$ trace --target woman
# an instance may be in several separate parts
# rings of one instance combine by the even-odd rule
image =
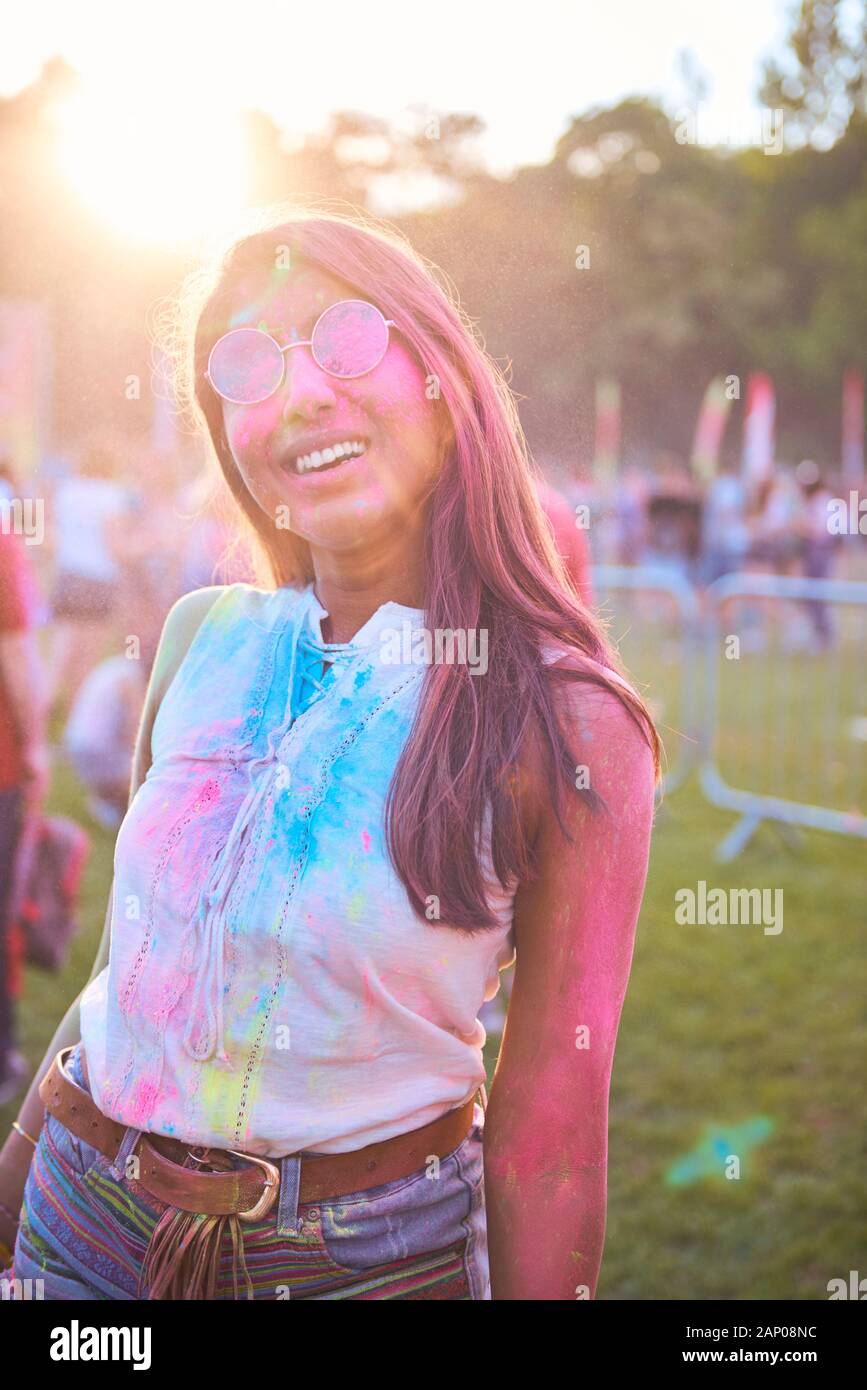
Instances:
[[[604,1239],[608,1085],[647,863],[657,767],[657,741],[641,701],[613,671],[611,653],[567,581],[538,501],[512,398],[448,293],[399,236],[357,219],[283,211],[230,249],[214,277],[195,285],[192,387],[229,487],[268,561],[262,589],[239,583],[185,595],[166,621],[139,735],[130,807],[118,836],[108,931],[80,1005],[71,1010],[45,1057],[82,1040],[28,1097],[18,1122],[33,1140],[50,1103],[27,1183],[14,1263],[16,1277],[44,1277],[47,1297],[570,1299],[594,1294]],[[518,967],[506,1033],[486,1113],[479,1009],[517,953]],[[16,1130],[3,1153],[1,1201],[11,1211],[24,1184],[26,1138]],[[86,1113],[101,1143],[74,1135]]]

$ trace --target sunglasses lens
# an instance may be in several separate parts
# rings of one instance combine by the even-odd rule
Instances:
[[[215,345],[209,360],[208,375],[215,389],[225,398],[236,403],[254,403],[265,399],[275,391],[281,382],[283,371],[283,357],[278,347],[268,335],[256,329],[239,329],[226,336]]]
[[[323,314],[316,326],[312,346],[313,354],[320,368],[334,375],[345,377],[359,376],[371,370],[380,362],[388,346],[388,328],[383,317],[374,306],[358,301],[344,301],[333,306]]]

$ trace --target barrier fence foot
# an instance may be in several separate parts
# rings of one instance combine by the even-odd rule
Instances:
[[[801,828],[783,821],[775,821],[770,823],[782,841],[790,850],[797,851],[803,850],[806,844],[806,838]]]
[[[745,814],[718,846],[715,855],[717,861],[723,863],[730,862],[737,858],[751,838],[762,821],[762,817],[755,814]]]

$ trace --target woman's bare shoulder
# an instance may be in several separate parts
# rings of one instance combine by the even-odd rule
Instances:
[[[286,611],[286,605],[299,602],[302,591],[297,589],[262,589],[245,582],[240,581],[230,584],[208,586],[189,591],[175,601],[165,619],[155,663],[155,688],[162,693],[166,691],[203,623],[213,609],[222,601],[231,606],[231,614],[238,622],[246,619],[258,624],[270,625],[276,615]],[[231,615],[224,609],[220,616],[228,621]]]
[[[164,693],[168,688],[201,624],[219,599],[235,586],[229,585],[215,585],[189,591],[177,599],[166,615],[154,665],[153,687],[155,692]]]
[[[166,620],[166,626],[172,625],[175,630],[182,631],[192,623],[202,619],[221,596],[238,585],[213,585],[191,590],[178,598],[169,610]]]
[[[151,763],[151,735],[160,705],[173,681],[200,626],[217,601],[234,585],[217,585],[189,591],[176,600],[165,618],[144,699],[133,757],[130,800],[144,780]]]
[[[553,683],[554,701],[560,723],[579,764],[586,767],[589,784],[606,799],[655,793],[657,766],[652,733],[642,717],[640,695],[625,677],[611,667],[600,663],[579,650],[563,645],[549,665],[580,674],[584,679],[559,679]]]
[[[558,679],[551,682],[551,693],[556,716],[574,759],[576,784],[592,787],[609,804],[624,796],[654,796],[656,772],[653,748],[629,700],[637,693],[618,672],[593,660],[578,649],[564,644],[546,644],[545,665],[582,674],[584,679]],[[532,842],[549,820],[556,819],[550,784],[550,767],[547,746],[536,719],[530,721],[521,759],[521,788],[524,822]]]
[[[628,681],[613,668],[596,661],[578,647],[554,639],[546,638],[541,647],[542,660],[546,666],[581,671],[597,677],[602,677],[626,690],[636,693]]]
[[[549,641],[543,644],[542,655],[546,668],[574,672],[584,679],[558,680],[553,685],[558,712],[568,715],[599,720],[615,729],[629,725],[636,729],[634,717],[629,713],[629,703],[640,699],[638,693],[625,677],[611,667],[597,661],[579,649],[562,642]],[[641,738],[640,730],[635,730]]]

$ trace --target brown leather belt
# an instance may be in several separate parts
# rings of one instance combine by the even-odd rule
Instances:
[[[264,1219],[277,1197],[280,1177],[280,1162],[232,1150],[209,1149],[186,1144],[172,1137],[142,1133],[131,1152],[138,1160],[135,1178],[156,1199],[182,1211],[219,1216],[234,1215],[246,1223]],[[299,1203],[308,1204],[391,1182],[421,1169],[431,1157],[445,1158],[463,1142],[472,1126],[475,1097],[426,1126],[350,1152],[324,1155],[301,1154]],[[75,1136],[93,1146],[113,1163],[117,1157],[127,1127],[102,1114],[88,1092],[76,1084],[64,1067],[72,1047],[60,1050],[38,1088],[46,1109]],[[250,1166],[238,1170],[231,1165],[228,1154],[245,1159]],[[86,1077],[86,1063],[82,1049],[81,1062]],[[204,1165],[217,1171],[203,1172]]]

